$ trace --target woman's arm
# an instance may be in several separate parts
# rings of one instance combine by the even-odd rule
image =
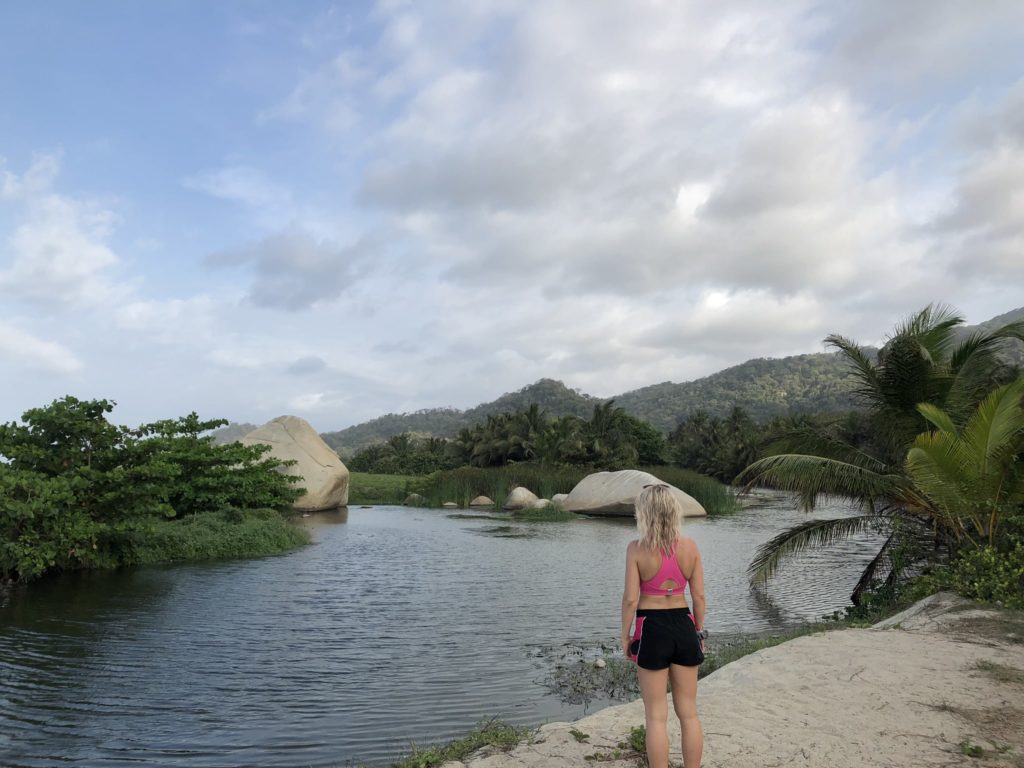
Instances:
[[[705,613],[706,605],[705,600],[703,567],[701,557],[695,542],[688,540],[694,556],[694,564],[691,575],[688,580],[689,584],[690,599],[695,625],[698,631],[703,629],[705,624]]]
[[[636,542],[631,542],[627,548],[625,583],[622,599],[621,618],[622,625],[621,630],[621,636],[623,652],[626,657],[630,657],[629,648],[631,640],[630,631],[640,596],[640,576],[636,556]]]

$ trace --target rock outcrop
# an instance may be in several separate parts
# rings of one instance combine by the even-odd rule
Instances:
[[[287,474],[303,478],[298,485],[305,493],[294,503],[295,509],[305,512],[325,510],[347,505],[349,493],[349,471],[339,457],[320,437],[310,424],[303,419],[293,416],[280,416],[251,432],[239,441],[246,445],[264,444],[271,447],[270,456],[281,461],[295,461],[296,463],[281,470]]]
[[[503,505],[503,509],[508,510],[516,510],[528,507],[539,498],[532,492],[524,487],[519,486],[513,489],[507,497]]]
[[[635,499],[646,485],[663,483],[658,478],[649,473],[637,470],[624,470],[615,472],[600,472],[589,475],[580,481],[561,504],[567,510],[583,514],[617,516],[633,516],[635,508]],[[684,517],[704,517],[707,513],[699,502],[681,490],[670,485],[670,489],[682,506]]]

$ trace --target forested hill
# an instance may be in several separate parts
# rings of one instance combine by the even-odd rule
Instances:
[[[777,414],[812,411],[832,412],[853,408],[852,386],[845,363],[833,353],[815,353],[777,359],[757,358],[697,380],[679,383],[665,382],[630,391],[614,397],[616,404],[664,431],[670,430],[682,417],[701,409],[715,415],[724,415],[735,406],[741,406],[759,421]],[[485,419],[488,415],[521,410],[536,402],[552,416],[576,415],[587,416],[601,399],[572,390],[557,380],[541,379],[536,383],[465,411],[451,408],[430,409],[406,414],[389,414],[339,431],[325,433],[323,437],[334,449],[348,451],[406,432],[427,436],[452,437],[461,428]],[[1013,321],[1024,320],[1024,307],[975,326],[964,326],[960,332],[965,336],[977,330],[992,330]],[[1024,343],[1012,342],[1004,345],[1004,354],[1009,362],[1024,366]]]
[[[694,381],[679,383],[666,382],[631,391],[615,397],[616,404],[661,430],[668,431],[682,418],[699,409],[714,415],[726,415],[735,405],[744,408],[758,421],[789,412],[835,412],[848,410],[854,407],[851,391],[853,387],[846,366],[834,353],[817,353],[777,359],[754,359]]]
[[[594,404],[604,402],[599,398],[582,394],[565,386],[562,382],[550,379],[542,379],[515,392],[504,394],[492,402],[481,404],[465,411],[452,408],[427,409],[411,413],[386,415],[339,431],[323,433],[322,437],[334,450],[353,450],[407,431],[419,436],[452,437],[462,428],[484,420],[489,415],[523,410],[535,403],[551,415],[575,415],[583,417],[591,414]]]

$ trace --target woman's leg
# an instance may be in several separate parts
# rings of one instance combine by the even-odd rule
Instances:
[[[698,667],[671,664],[670,671],[674,709],[680,721],[682,736],[682,750],[684,761],[684,768],[700,768],[703,748],[703,736],[701,724],[698,718],[696,704]]]
[[[637,666],[639,684],[645,708],[646,730],[646,746],[649,768],[668,768],[669,764],[668,758],[669,750],[667,731],[667,719],[668,715],[667,696],[668,669],[658,670],[648,670]]]

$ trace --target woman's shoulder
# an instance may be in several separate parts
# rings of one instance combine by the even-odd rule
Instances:
[[[695,540],[685,536],[681,536],[679,540],[679,550],[684,553],[688,553],[699,554],[698,546]]]

